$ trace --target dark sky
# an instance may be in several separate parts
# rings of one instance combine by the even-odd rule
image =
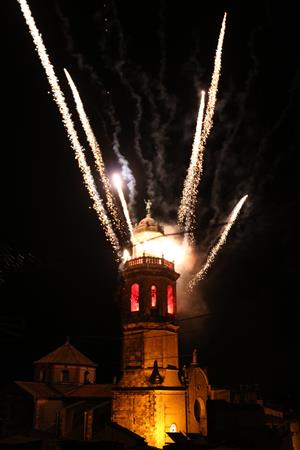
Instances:
[[[189,360],[193,348],[198,347],[202,366],[207,366],[211,384],[259,383],[265,391],[299,398],[300,313],[298,288],[299,222],[299,40],[295,10],[287,2],[278,6],[270,2],[154,2],[31,0],[29,4],[66,97],[89,162],[93,164],[62,69],[68,68],[79,90],[103,153],[108,175],[121,168],[113,148],[118,148],[128,162],[136,180],[135,218],[140,219],[145,215],[144,201],[153,189],[153,214],[164,222],[174,223],[191,150],[198,108],[198,91],[209,87],[217,41],[224,12],[228,13],[222,60],[222,69],[213,128],[205,149],[204,172],[199,191],[196,236],[197,251],[205,256],[217,238],[223,223],[237,201],[248,192],[249,198],[223,249],[180,319],[182,362]],[[75,345],[100,364],[99,380],[117,373],[120,341],[118,310],[114,298],[118,281],[118,266],[91,204],[45,75],[17,1],[5,0],[2,4],[2,100],[0,279],[1,312],[0,317],[1,352],[6,370],[2,379],[31,377],[31,362],[64,342],[68,334]],[[210,313],[206,318],[193,318],[200,312]]]

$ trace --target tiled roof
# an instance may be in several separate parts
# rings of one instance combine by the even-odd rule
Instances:
[[[43,357],[34,363],[58,364],[71,365],[75,365],[92,366],[96,367],[97,365],[68,342],[67,342],[61,346],[47,355]]]
[[[112,396],[112,385],[110,384],[86,384],[80,386],[76,389],[73,390],[68,393],[64,394],[68,397],[75,397],[86,398],[90,397],[97,398],[111,398]]]
[[[112,398],[112,384],[99,384],[75,385],[71,385],[67,386],[56,384],[50,385],[45,383],[37,382],[20,381],[16,381],[15,384],[30,394],[36,399],[43,398],[43,399],[60,398],[67,398],[65,397],[76,398],[88,399],[97,398]]]
[[[48,385],[44,383],[35,382],[21,381],[15,381],[16,385],[23,389],[33,396],[35,399],[42,398],[46,399],[47,398],[60,398],[61,396],[62,395]]]

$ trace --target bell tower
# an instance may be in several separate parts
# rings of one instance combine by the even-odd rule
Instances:
[[[125,262],[122,272],[123,282],[121,297],[121,313],[123,325],[123,338],[122,363],[123,375],[114,390],[112,420],[144,437],[148,444],[161,448],[167,443],[171,441],[167,434],[171,431],[186,431],[186,395],[185,388],[178,376],[179,365],[178,358],[178,327],[175,322],[176,310],[176,281],[180,275],[175,271],[174,262],[167,259],[163,253],[165,236],[162,227],[150,216],[150,205],[148,204],[147,215],[133,230],[134,242],[132,257]]]

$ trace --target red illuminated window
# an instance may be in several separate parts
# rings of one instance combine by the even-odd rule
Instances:
[[[155,285],[152,285],[151,288],[151,307],[156,307],[157,305],[157,290]]]
[[[174,297],[173,286],[169,285],[167,287],[167,310],[169,314],[174,314]]]
[[[139,285],[136,283],[135,283],[131,285],[131,297],[130,302],[131,300],[131,311],[139,311]]]

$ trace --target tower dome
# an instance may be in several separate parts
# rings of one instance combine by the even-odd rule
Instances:
[[[147,207],[147,213],[146,217],[141,220],[133,229],[134,246],[133,247],[133,258],[137,258],[143,256],[147,256],[162,257],[163,255],[162,245],[163,243],[161,238],[164,237],[164,231],[162,226],[156,220],[152,218],[150,212],[151,202],[149,201],[146,203]]]

